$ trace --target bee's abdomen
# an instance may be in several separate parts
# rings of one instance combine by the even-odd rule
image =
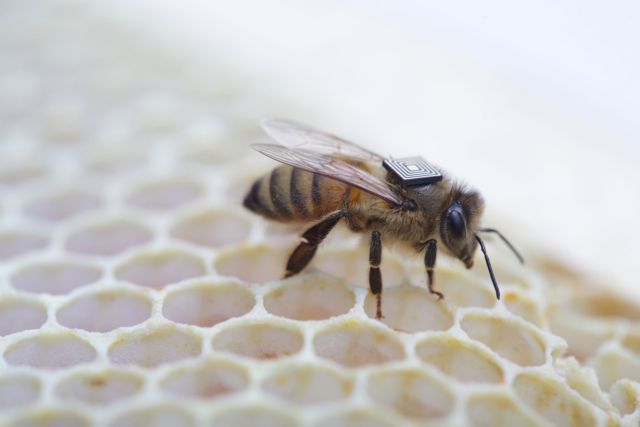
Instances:
[[[325,215],[340,208],[346,190],[348,186],[326,177],[289,166],[281,166],[276,168],[269,174],[257,180],[252,186],[244,200],[244,206],[256,213],[271,219],[283,221],[309,221],[321,218]]]

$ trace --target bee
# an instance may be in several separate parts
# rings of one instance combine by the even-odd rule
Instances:
[[[253,183],[243,202],[244,206],[255,213],[275,221],[304,223],[312,225],[301,235],[301,241],[290,256],[286,265],[285,278],[301,272],[313,258],[319,245],[339,221],[344,221],[352,232],[369,234],[369,287],[376,299],[376,319],[382,318],[382,279],[380,269],[383,242],[408,246],[418,253],[424,252],[424,261],[429,292],[442,300],[443,294],[435,289],[434,268],[438,249],[462,261],[466,268],[472,268],[475,251],[480,247],[495,291],[496,298],[500,300],[500,291],[483,241],[478,233],[496,233],[523,263],[523,258],[508,240],[496,229],[479,227],[484,208],[484,200],[478,192],[458,183],[446,174],[441,172],[421,158],[399,159],[385,158],[354,143],[296,122],[280,119],[269,119],[261,122],[263,130],[279,144],[252,144],[255,150],[283,164]]]

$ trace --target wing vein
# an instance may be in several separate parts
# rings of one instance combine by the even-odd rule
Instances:
[[[255,144],[251,146],[264,155],[282,163],[337,180],[358,188],[397,205],[402,205],[402,199],[389,188],[385,182],[376,176],[347,162],[340,158],[304,149],[296,149],[274,144]]]

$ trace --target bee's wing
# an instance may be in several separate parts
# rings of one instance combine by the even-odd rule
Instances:
[[[331,178],[359,188],[381,198],[397,205],[402,204],[402,199],[397,195],[381,180],[368,172],[346,162],[336,157],[301,149],[292,149],[280,145],[268,144],[253,144],[252,147],[261,153],[275,160],[304,170]]]
[[[383,157],[356,144],[327,133],[312,128],[300,123],[284,119],[266,119],[261,122],[261,126],[268,135],[281,144],[292,149],[303,149],[311,152],[315,152],[329,155],[336,154],[354,158],[358,160],[373,161],[382,161]]]

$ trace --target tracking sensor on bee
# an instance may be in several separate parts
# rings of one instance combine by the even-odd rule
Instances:
[[[473,257],[479,245],[482,252],[498,300],[500,291],[483,241],[478,233],[496,233],[523,263],[523,258],[508,240],[495,228],[483,228],[479,225],[485,204],[479,193],[459,184],[421,157],[399,159],[385,158],[358,145],[335,136],[289,120],[271,119],[260,123],[265,132],[279,144],[255,144],[251,146],[261,153],[283,164],[255,182],[244,199],[244,207],[271,220],[313,224],[302,234],[301,242],[288,258],[285,277],[290,277],[302,271],[313,258],[319,245],[340,220],[344,220],[351,231],[358,233],[368,233],[370,237],[369,270],[369,286],[376,299],[376,318],[382,318],[382,279],[380,269],[383,242],[407,245],[419,253],[423,252],[429,292],[441,299],[444,295],[435,289],[434,268],[438,249],[461,260],[467,268],[473,267]]]

